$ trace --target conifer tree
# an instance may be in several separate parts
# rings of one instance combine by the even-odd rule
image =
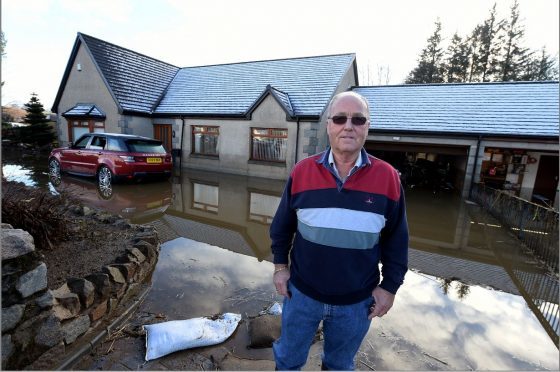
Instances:
[[[440,83],[444,82],[444,74],[443,57],[444,53],[441,47],[441,23],[438,19],[435,23],[436,28],[433,34],[428,38],[426,47],[422,51],[417,67],[410,72],[408,77],[405,82],[406,84],[423,83]]]
[[[480,25],[477,25],[470,35],[467,39],[469,60],[469,67],[467,76],[466,81],[469,82],[478,81],[477,72],[476,66],[480,63],[480,57],[479,53],[480,49],[480,42],[482,30]]]
[[[479,39],[480,45],[478,62],[475,66],[475,71],[481,81],[486,82],[491,80],[493,75],[497,72],[498,66],[498,57],[500,49],[500,45],[498,43],[498,34],[505,22],[496,20],[496,3],[494,3],[489,16],[480,27]]]
[[[468,81],[467,80],[469,69],[469,46],[456,32],[452,38],[451,43],[447,51],[447,61],[445,68],[446,82],[451,83]]]
[[[515,0],[510,11],[510,18],[504,22],[504,33],[501,38],[502,47],[502,51],[498,67],[498,80],[503,81],[517,81],[522,79],[532,55],[528,48],[523,47],[522,43],[525,30],[520,20],[519,7],[517,0]]]
[[[548,54],[545,47],[543,47],[540,52],[538,56],[532,58],[526,66],[526,70],[523,77],[523,80],[534,81],[558,80],[558,70],[557,61]]]
[[[27,114],[24,119],[24,122],[30,124],[28,127],[22,128],[22,142],[41,146],[52,143],[55,138],[55,135],[52,130],[44,113],[44,108],[42,104],[39,100],[36,93],[32,93],[30,101],[24,105]]]

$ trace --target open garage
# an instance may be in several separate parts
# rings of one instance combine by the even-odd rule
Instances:
[[[390,163],[401,173],[401,180],[405,188],[423,188],[431,190],[435,193],[442,192],[461,194],[464,185],[469,147],[465,146],[444,146],[420,144],[400,144],[368,141],[365,145],[367,152]]]

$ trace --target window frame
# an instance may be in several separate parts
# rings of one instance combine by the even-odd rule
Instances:
[[[287,159],[288,147],[288,128],[272,128],[254,127],[250,127],[250,155],[249,160],[257,162],[269,162],[281,164],[286,164]],[[277,138],[285,140],[285,144],[284,159],[277,160],[275,159],[263,159],[254,157],[254,137],[267,138]],[[268,131],[268,135],[255,135],[253,130],[264,130]],[[272,134],[272,131],[284,131],[286,135],[282,136]]]
[[[88,128],[88,133],[95,133],[95,128],[103,128],[103,132],[105,132],[105,119],[101,120],[98,118],[93,119],[87,118],[73,117],[75,118],[66,118],[68,127],[68,137],[70,142],[73,142],[74,140],[73,128],[76,127]],[[96,126],[95,123],[102,123],[102,126]]]
[[[220,126],[210,125],[191,125],[191,155],[209,157],[215,158],[219,158],[219,146]],[[216,138],[215,154],[211,153],[195,152],[195,144],[196,134],[200,134],[202,136],[215,136]],[[211,128],[216,130],[216,132],[211,132],[207,130]],[[202,128],[202,131],[197,131],[196,128]]]

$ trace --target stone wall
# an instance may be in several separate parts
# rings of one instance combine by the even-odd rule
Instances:
[[[24,230],[14,229],[9,224],[2,224],[2,364],[2,369],[53,369],[52,361],[61,361],[70,345],[91,334],[103,321],[113,316],[118,305],[131,296],[140,283],[150,277],[156,264],[160,247],[157,232],[151,227],[135,225],[136,232],[124,254],[116,258],[114,263],[103,267],[99,272],[92,273],[83,278],[68,278],[65,284],[56,289],[49,289],[47,285],[47,268],[40,253],[36,251],[32,236]]]

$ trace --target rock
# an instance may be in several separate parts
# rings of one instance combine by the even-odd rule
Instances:
[[[281,317],[272,315],[263,315],[249,320],[249,334],[250,342],[249,347],[254,348],[267,348],[272,347],[273,342],[280,337],[281,325]]]
[[[56,301],[53,294],[51,290],[48,290],[45,294],[40,297],[36,299],[36,304],[42,309],[50,308],[56,304]]]
[[[57,345],[63,338],[63,334],[60,321],[56,316],[52,315],[47,318],[40,327],[35,337],[35,341],[37,345],[46,347],[47,348],[51,348]]]
[[[110,294],[111,286],[108,274],[102,273],[95,273],[85,277],[85,279],[89,281],[94,285],[98,298],[102,300],[108,298],[109,294]]]
[[[134,247],[132,248],[127,248],[127,250],[126,251],[135,257],[138,263],[141,263],[145,261],[146,259],[146,257],[138,248]]]
[[[1,229],[13,229],[12,225],[11,225],[7,223],[1,223],[0,226]]]
[[[107,224],[111,224],[118,220],[118,217],[109,213],[99,213],[94,216],[97,220],[103,223]]]
[[[153,260],[157,255],[157,250],[155,246],[143,240],[134,243],[133,247],[138,249],[145,257],[147,257],[150,262],[154,261]]]
[[[90,321],[93,322],[101,318],[107,313],[108,305],[108,300],[104,300],[104,301],[97,305],[92,308],[89,314]]]
[[[45,263],[41,263],[38,267],[31,271],[23,275],[17,280],[16,284],[16,288],[19,293],[25,298],[43,289],[47,288],[47,268]]]
[[[125,284],[126,282],[125,278],[124,277],[118,267],[116,267],[113,265],[108,265],[110,266],[105,266],[101,269],[104,273],[108,274],[110,280],[113,282],[120,284]]]
[[[65,344],[68,345],[75,341],[77,337],[85,333],[89,329],[90,325],[90,319],[88,315],[84,315],[65,323],[62,327],[62,331]]]
[[[86,206],[83,206],[82,213],[85,216],[89,216],[93,214],[95,212],[92,209]]]
[[[153,245],[153,246],[157,246],[159,243],[159,239],[156,233],[154,232],[141,232],[136,234],[133,240],[135,243],[141,241],[145,241]]]
[[[56,305],[52,308],[55,315],[59,320],[63,320],[72,318],[76,317],[79,313],[81,308],[79,298],[76,294],[71,292],[67,284],[65,284],[53,292],[56,301]]]
[[[9,335],[2,335],[2,348],[1,352],[2,356],[2,370],[6,370],[6,364],[9,359],[13,353],[14,349],[14,345],[12,341],[12,336],[8,334]]]
[[[2,308],[2,316],[1,325],[2,323],[1,329],[2,333],[9,331],[15,328],[15,327],[19,322],[22,318],[25,309],[25,305],[14,305],[7,308]]]
[[[63,342],[61,342],[55,346],[44,353],[31,364],[23,368],[23,370],[35,370],[42,371],[53,370],[63,359],[65,351],[65,346]]]
[[[2,253],[2,261],[22,256],[31,252],[35,251],[34,241],[32,236],[27,232],[23,230],[19,229],[4,229],[4,227],[1,231]]]
[[[94,297],[95,288],[93,284],[89,281],[85,279],[79,278],[70,278],[67,282],[68,286],[73,293],[77,294],[83,307],[83,308],[87,308],[93,304],[95,295]]]
[[[133,282],[134,275],[136,272],[136,265],[133,263],[129,262],[129,263],[118,264],[110,265],[117,268],[121,271],[121,272],[127,283],[129,283]]]
[[[123,229],[127,229],[131,227],[131,225],[127,220],[123,219],[118,219],[114,224],[114,226]]]

